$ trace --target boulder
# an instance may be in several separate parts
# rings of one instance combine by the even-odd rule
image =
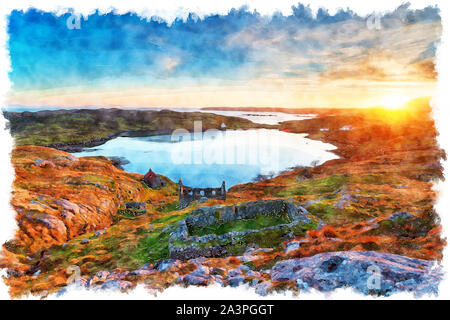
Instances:
[[[47,160],[43,160],[39,159],[35,161],[34,165],[43,168],[55,168],[55,164],[51,161]]]
[[[314,288],[320,291],[328,292],[339,288],[350,287],[365,294],[388,295],[401,291],[414,292],[418,295],[425,294],[438,294],[438,285],[443,276],[442,270],[431,261],[416,259],[394,254],[370,251],[365,252],[359,251],[346,251],[344,252],[333,252],[321,253],[311,257],[280,261],[270,270],[271,280],[276,281],[292,281],[296,283],[299,289]]]
[[[128,281],[120,280],[108,280],[102,284],[100,288],[104,290],[119,290],[124,291],[132,287],[132,283]]]
[[[145,202],[125,202],[125,205],[126,209],[140,210],[144,210],[146,209],[146,205]]]
[[[206,286],[208,283],[208,279],[204,277],[197,276],[189,274],[188,274],[183,277],[183,282],[188,285]]]
[[[389,216],[388,220],[392,221],[401,220],[405,220],[413,218],[414,216],[405,211],[399,211],[401,212],[396,212],[390,216]]]
[[[242,276],[237,276],[229,278],[229,282],[230,286],[235,287],[236,287],[242,284],[243,283],[245,278]]]
[[[123,165],[129,164],[130,162],[130,161],[123,157],[111,156],[112,157],[108,157],[112,164],[116,167],[123,170]]]
[[[297,241],[294,241],[290,242],[286,245],[285,252],[288,253],[292,251],[294,251],[300,247],[300,243]]]
[[[180,261],[175,259],[166,259],[157,261],[154,267],[155,269],[161,272],[167,271],[172,268],[175,268],[180,266]]]

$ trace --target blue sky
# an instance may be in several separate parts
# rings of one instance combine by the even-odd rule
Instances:
[[[121,15],[96,13],[80,19],[80,29],[68,29],[67,21],[71,14],[57,15],[36,10],[14,11],[10,14],[8,27],[11,64],[10,79],[13,85],[9,97],[9,104],[78,106],[83,105],[178,106],[182,107],[213,106],[276,106],[295,107],[326,106],[350,106],[374,103],[394,94],[410,97],[413,93],[423,95],[431,94],[437,81],[433,62],[441,32],[439,10],[433,6],[419,10],[408,10],[408,4],[380,17],[379,28],[374,28],[364,16],[360,16],[347,9],[331,14],[324,8],[314,12],[300,3],[293,7],[290,15],[263,16],[246,8],[232,9],[227,15],[210,15],[200,19],[194,12],[185,19],[177,19],[170,24],[160,18],[145,19],[133,13]]]

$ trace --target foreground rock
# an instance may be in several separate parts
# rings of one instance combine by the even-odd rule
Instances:
[[[396,293],[409,292],[417,296],[438,294],[438,286],[443,276],[441,267],[433,262],[393,254],[370,251],[365,252],[359,251],[333,252],[323,253],[310,257],[284,260],[277,263],[270,269],[257,271],[251,269],[245,264],[236,265],[235,260],[248,261],[250,256],[255,257],[266,249],[257,249],[246,252],[247,260],[242,256],[237,256],[231,264],[228,258],[212,260],[204,258],[199,258],[182,261],[172,259],[162,260],[154,265],[147,265],[133,271],[118,270],[108,271],[101,271],[88,279],[81,279],[80,283],[86,289],[102,290],[111,289],[124,291],[134,288],[138,282],[145,283],[147,288],[154,290],[161,291],[171,285],[198,286],[218,285],[236,287],[243,285],[252,288],[256,293],[264,296],[277,292],[308,292],[315,290],[322,292],[330,292],[340,288],[352,288],[363,295],[389,296]],[[211,265],[212,261],[222,264],[223,268]]]
[[[327,292],[338,288],[351,287],[362,293],[388,296],[401,291],[413,292],[418,295],[429,294],[437,295],[439,283],[443,276],[441,268],[436,266],[434,262],[419,259],[415,259],[393,254],[370,251],[366,252],[356,251],[336,252],[323,253],[310,257],[282,261],[277,263],[270,272],[272,281],[284,282],[289,281],[295,281],[299,290],[307,290],[311,288]]]

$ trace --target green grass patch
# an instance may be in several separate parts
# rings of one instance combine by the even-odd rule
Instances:
[[[137,246],[135,250],[129,254],[132,258],[138,261],[139,263],[144,264],[148,262],[155,262],[161,259],[167,259],[169,256],[169,250],[168,246],[169,240],[169,232],[159,229],[152,232],[152,233],[138,241]]]
[[[179,208],[179,201],[177,200],[172,202],[168,204],[167,204],[157,210],[163,213],[166,213],[180,209]]]
[[[167,215],[163,217],[158,218],[152,221],[152,223],[172,223],[183,219],[188,215],[186,214],[182,214],[178,215],[174,214],[175,215]]]
[[[324,202],[318,202],[312,204],[307,207],[307,210],[312,214],[320,219],[327,224],[338,224],[354,222],[365,220],[372,216],[365,214],[361,211],[352,208],[340,209],[331,204]]]
[[[386,184],[393,185],[399,185],[402,183],[396,178],[395,174],[389,173],[390,174],[380,173],[376,173],[372,174],[365,174],[353,175],[349,181],[350,183],[357,184],[380,185]]]
[[[226,255],[240,255],[245,251],[247,247],[255,245],[262,248],[272,248],[276,251],[282,250],[282,242],[288,238],[286,237],[297,237],[304,236],[307,230],[313,229],[317,227],[317,223],[314,222],[309,224],[299,223],[292,226],[284,224],[279,225],[275,228],[271,229],[266,229],[233,238],[233,240],[228,239],[224,240],[214,240],[204,243],[200,243],[198,244],[200,248],[205,248],[219,245],[227,251]],[[183,246],[190,243],[176,242],[175,245]]]
[[[300,182],[293,188],[284,191],[277,194],[280,196],[285,196],[308,195],[321,194],[330,193],[334,192],[346,184],[349,178],[345,175],[335,175],[325,178],[308,180]]]

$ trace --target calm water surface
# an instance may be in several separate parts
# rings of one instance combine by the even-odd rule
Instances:
[[[128,160],[128,164],[123,165],[124,169],[130,172],[145,174],[149,168],[156,172],[164,175],[175,181],[182,177],[184,185],[195,187],[220,187],[222,180],[226,181],[227,189],[233,185],[252,181],[260,175],[275,175],[285,170],[299,166],[309,166],[338,158],[335,154],[329,151],[336,149],[333,145],[305,138],[306,134],[297,134],[265,129],[235,130],[219,131],[201,134],[182,134],[175,136],[131,137],[119,137],[99,146],[86,149],[82,152],[73,154],[77,156],[92,156],[97,155],[122,157]]]

